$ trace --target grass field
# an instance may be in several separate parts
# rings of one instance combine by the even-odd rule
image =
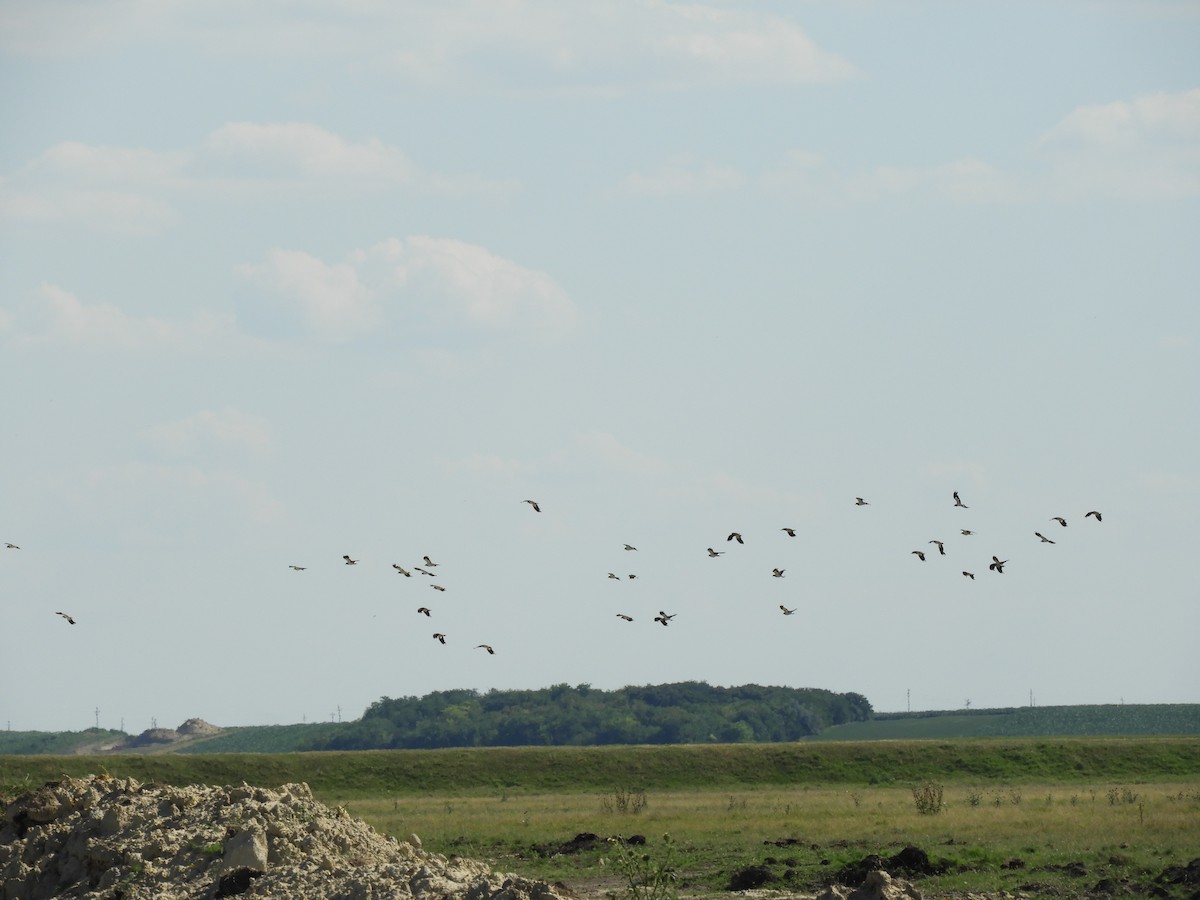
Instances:
[[[961,890],[1047,892],[1076,897],[1110,884],[1140,893],[1159,886],[1170,896],[1188,896],[1183,886],[1155,885],[1153,879],[1200,856],[1200,738],[1095,738],[831,743],[665,747],[545,748],[299,754],[155,755],[0,757],[0,793],[9,796],[57,777],[98,772],[171,783],[309,783],[317,797],[401,838],[415,831],[431,851],[482,858],[498,869],[579,886],[601,882],[623,895],[619,845],[603,839],[643,835],[647,843],[637,850],[654,864],[671,854],[679,879],[672,887],[685,895],[722,892],[735,874],[757,866],[768,887],[812,891],[870,853],[890,857],[909,845],[921,848],[941,871],[915,877],[926,894]],[[913,788],[928,781],[943,789],[940,812],[919,812]],[[601,840],[574,840],[590,832]]]

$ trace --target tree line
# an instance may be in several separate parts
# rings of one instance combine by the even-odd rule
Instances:
[[[433,692],[422,697],[382,698],[371,705],[359,721],[342,726],[336,733],[313,743],[308,750],[427,749],[451,747],[719,743],[792,741],[817,733],[827,726],[872,718],[873,710],[864,695],[818,689],[759,686],[715,687],[701,681],[626,687],[611,691],[561,684],[538,690],[490,690],[484,693],[469,689]]]

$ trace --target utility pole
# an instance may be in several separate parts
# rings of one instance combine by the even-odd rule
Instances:
[[[341,712],[342,708],[341,708],[340,703],[337,707],[337,721],[339,724],[342,720]]]
[[[906,707],[908,712],[911,712],[911,689],[906,689]]]
[[[99,729],[99,719],[100,711],[98,705],[95,709],[95,725],[96,729]]]

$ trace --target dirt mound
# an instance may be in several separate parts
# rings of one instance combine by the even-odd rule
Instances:
[[[381,835],[340,808],[332,809],[314,800],[306,784],[289,784],[278,788],[141,785],[137,781],[93,776],[86,779],[64,778],[22,796],[9,805],[0,824],[0,900],[42,900],[62,896],[100,900],[206,900],[232,896],[287,898],[291,900],[377,900],[412,897],[458,900],[558,900],[572,895],[564,888],[493,872],[481,862],[424,852],[415,836],[406,843]]]

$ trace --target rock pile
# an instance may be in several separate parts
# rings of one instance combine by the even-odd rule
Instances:
[[[92,776],[86,779],[64,778],[22,796],[8,806],[0,823],[0,900],[44,900],[65,896],[95,900],[206,900],[239,895],[304,900],[377,900],[415,897],[454,900],[560,900],[571,893],[564,888],[492,871],[481,862],[424,852],[414,835],[406,843],[381,835],[340,808],[332,809],[316,801],[306,784],[287,784],[279,788],[142,785],[134,780]]]

